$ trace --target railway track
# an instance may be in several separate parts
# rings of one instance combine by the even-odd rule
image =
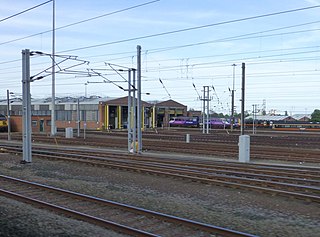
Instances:
[[[171,141],[167,139],[160,140],[150,139],[143,139],[143,150],[178,153],[215,156],[220,156],[226,158],[235,159],[238,155],[238,145],[235,141],[234,144],[214,142],[204,142],[186,143],[182,141]],[[303,163],[307,162],[312,163],[320,163],[320,149],[310,149],[298,147],[287,147],[284,145],[280,147],[278,145],[277,147],[265,145],[250,145],[250,153],[251,159],[286,161],[291,161],[299,163]],[[88,138],[84,140],[80,138],[69,139],[62,137],[48,137],[41,135],[33,135],[33,142],[62,144],[85,145],[100,147],[121,148],[127,148],[127,138],[124,136],[120,136],[108,135]],[[22,137],[17,137],[18,141]],[[282,145],[286,143],[278,143]]]
[[[186,160],[168,159],[161,157],[156,158],[143,155],[139,156],[124,154],[120,154],[113,152],[99,151],[69,148],[61,148],[57,149],[45,147],[47,148],[33,148],[33,155],[43,158],[85,163],[85,164],[127,170],[171,177],[211,184],[258,191],[274,195],[274,194],[316,202],[320,202],[320,174],[319,169],[313,168],[303,168],[266,165],[242,164],[231,162],[227,162],[209,161],[201,162],[195,159]],[[21,148],[17,147],[3,146],[2,151],[21,152]]]
[[[296,148],[296,147],[312,149],[319,149],[319,145],[320,141],[319,133],[315,134],[297,134],[269,132],[262,132],[254,135],[250,134],[251,140],[251,145],[255,145],[262,146],[260,145],[282,147],[289,147]],[[161,133],[149,132],[144,132],[143,138],[147,139],[160,140],[183,141],[187,140],[185,137],[187,133],[191,135],[190,138],[191,142],[221,143],[237,144],[239,140],[239,136],[238,132],[229,134],[225,132],[218,131],[214,131],[209,134],[203,134],[198,131],[162,130]],[[112,132],[113,136],[123,137],[127,137],[127,132]],[[91,131],[90,133],[95,136],[105,136],[109,133],[97,132]]]
[[[238,136],[221,133],[217,134],[198,134],[192,135],[191,143],[185,144],[185,135],[177,133],[170,131],[164,131],[160,134],[156,134],[148,132],[144,133],[143,145],[143,149],[154,151],[164,151],[180,153],[206,155],[222,156],[226,158],[235,158],[238,154]],[[320,140],[317,136],[282,136],[276,134],[272,136],[253,136],[251,139],[251,159],[261,159],[285,161],[306,162],[319,163],[320,149],[318,149]],[[81,138],[68,139],[58,136],[53,138],[37,134],[33,135],[34,142],[39,142],[87,145],[102,147],[106,147],[123,148],[127,147],[127,134],[124,132],[115,132],[109,133],[99,132],[89,136],[84,140]],[[15,135],[13,139],[21,140],[21,135]]]
[[[231,237],[244,236],[255,236],[249,234],[215,226],[152,211],[95,197],[57,188],[52,187],[7,176],[0,175],[0,191],[1,195],[38,206],[73,218],[85,221],[123,233],[133,236],[153,237],[158,236],[227,236]]]

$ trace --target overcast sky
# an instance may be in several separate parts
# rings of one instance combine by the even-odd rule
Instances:
[[[103,74],[103,77],[85,77],[78,74],[56,74],[56,96],[89,96],[94,95],[114,97],[126,97],[127,93],[116,86],[128,87],[124,81],[127,77],[127,73],[122,73],[123,78],[110,68],[109,62],[115,70],[124,67],[136,68],[136,52],[137,44],[142,46],[142,83],[143,94],[142,99],[147,101],[156,100],[160,101],[172,99],[197,110],[202,109],[203,86],[210,86],[210,108],[217,112],[230,113],[231,101],[230,92],[235,78],[235,101],[236,111],[240,113],[241,81],[241,64],[246,63],[246,110],[251,110],[254,103],[261,109],[265,100],[267,111],[274,110],[278,113],[301,114],[310,113],[315,109],[320,109],[320,0],[241,0],[162,0],[158,1],[138,0],[134,1],[124,0],[113,1],[99,0],[88,1],[78,0],[55,0],[56,10],[56,55],[72,55],[91,63],[79,66],[73,69],[82,72],[92,69]],[[5,98],[7,89],[18,95],[22,93],[21,80],[21,50],[26,49],[48,53],[52,53],[52,1],[9,19],[6,18],[46,2],[38,0],[1,0],[0,19],[0,79],[1,83],[0,98]],[[32,83],[31,92],[33,98],[51,97],[51,76]],[[50,67],[50,56],[31,57],[31,76]],[[62,69],[78,63],[70,60],[60,65]],[[106,78],[116,83],[101,83]]]

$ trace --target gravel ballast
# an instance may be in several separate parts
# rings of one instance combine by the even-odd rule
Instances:
[[[8,154],[0,153],[0,173],[6,175],[54,186],[107,199],[202,222],[262,236],[302,236],[309,237],[319,236],[320,230],[320,209],[319,204],[284,197],[274,196],[252,191],[228,188],[182,180],[122,170],[95,167],[59,161],[52,161],[35,158],[31,164],[20,164],[21,157]],[[0,216],[1,229],[0,236],[126,236],[80,221],[74,220],[9,199],[1,197]]]

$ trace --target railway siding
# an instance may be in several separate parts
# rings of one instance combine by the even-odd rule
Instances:
[[[98,198],[40,184],[6,176],[0,175],[1,183],[0,194],[36,205],[83,220],[128,234],[136,236],[156,237],[157,236],[174,236],[178,235],[187,236],[210,236],[210,234],[218,234],[222,236],[236,237],[241,236],[253,237],[254,235],[248,234],[198,222],[172,216],[152,211]]]

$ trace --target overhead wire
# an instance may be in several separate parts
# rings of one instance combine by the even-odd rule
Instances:
[[[320,29],[314,29],[295,31],[279,33],[278,34],[260,35],[263,33],[275,31],[292,28],[297,27],[299,27],[311,24],[319,23],[320,21],[313,21],[311,22],[310,22],[294,25],[272,29],[245,34],[234,36],[208,41],[200,42],[189,44],[175,46],[163,48],[151,49],[147,49],[148,53],[152,53],[152,54],[171,50],[202,45],[216,43],[227,42],[235,40],[242,40],[249,39],[262,38],[287,35],[291,34],[306,33],[306,32],[319,31]],[[125,59],[131,57],[132,55],[124,57],[109,59],[112,60],[116,60]],[[158,61],[179,60],[177,59],[167,59],[169,60],[163,59],[165,60],[158,60]],[[190,57],[193,58],[203,58],[201,57]],[[118,53],[121,54],[126,54],[124,53]],[[254,35],[259,35],[257,36],[252,36]],[[127,52],[128,54],[132,52]],[[148,62],[153,62],[149,60]],[[118,54],[114,54],[112,55],[116,55]]]
[[[164,86],[164,85],[160,78],[159,79],[163,86]],[[170,95],[167,90],[166,88],[165,88],[167,92],[169,95],[170,97]],[[286,10],[285,12],[287,12]],[[19,61],[18,59],[17,61]],[[261,36],[260,35],[260,37],[261,37]],[[283,56],[283,55],[282,54],[282,56]],[[261,57],[260,56],[260,58],[261,58]],[[199,63],[199,65],[200,65],[200,64]]]
[[[1,22],[8,20],[12,18],[20,15],[27,12],[37,8],[46,4],[53,1],[54,0],[49,0],[45,2],[32,7],[17,13],[10,16],[6,17],[2,19],[0,19],[0,23]]]
[[[276,36],[274,35],[261,35],[261,34],[269,32],[277,31],[292,28],[304,26],[312,24],[319,23],[320,21],[311,21],[313,22],[308,22],[289,26],[276,28],[263,31],[253,32],[239,35],[235,36],[232,36],[220,39],[213,40],[200,42],[189,44],[166,47],[154,49],[148,49],[149,53],[156,53],[161,52],[178,49],[188,47],[198,46],[201,45],[214,43],[221,42],[227,42],[233,40],[251,39],[256,38],[265,37]],[[290,32],[285,32],[285,34],[291,34]],[[307,30],[306,31],[298,32],[300,33],[309,31]],[[314,32],[314,29],[309,30]],[[292,34],[294,33],[299,33],[297,32],[292,32]],[[255,37],[252,36],[255,35],[259,35]]]
[[[148,2],[136,5],[122,9],[118,10],[108,13],[104,14],[94,17],[83,20],[69,24],[59,27],[55,28],[55,31],[63,29],[76,25],[90,21],[98,19],[104,17],[112,15],[126,11],[140,7],[154,3],[159,1],[161,0],[154,0]],[[49,30],[34,34],[16,39],[4,42],[1,42],[0,45],[2,45],[18,41],[23,40],[29,38],[47,33],[51,33],[52,32],[52,28],[51,30]],[[48,1],[49,2],[53,0]]]
[[[179,49],[179,48],[195,46],[205,44],[209,44],[217,42],[225,42],[233,40],[240,40],[258,38],[266,37],[270,37],[279,35],[283,36],[285,34],[293,34],[309,32],[314,31],[319,31],[320,29],[314,29],[298,31],[279,33],[280,34],[261,35],[253,37],[243,37],[245,36],[259,34],[267,32],[270,32],[290,28],[303,26],[316,23],[319,23],[320,21],[313,21],[311,22],[310,22],[294,25],[272,29],[271,29],[264,31],[254,32],[246,34],[219,39],[214,40],[210,41],[200,42],[191,44],[176,46],[168,47],[166,48],[148,49],[148,53],[153,53],[160,52],[168,50]],[[124,52],[108,54],[92,56],[89,56],[88,58],[104,56],[114,55],[127,54],[131,54],[135,52],[133,51],[131,52]],[[207,56],[193,57],[191,57],[191,59],[200,58],[211,57],[224,56],[228,56],[235,55],[234,53],[232,54],[227,54]],[[279,51],[290,50],[288,49],[281,49],[277,50],[273,50],[257,51],[257,53],[266,52]],[[0,65],[9,63],[14,62],[20,61],[22,60],[19,59],[15,60],[0,62]],[[125,57],[110,59],[108,60],[110,61],[117,60],[132,57],[132,55]],[[159,60],[162,61],[177,60],[179,59],[165,59],[163,60]],[[256,52],[247,52],[243,53],[236,53],[239,54],[243,54],[254,53]],[[318,46],[313,46],[316,47],[320,47]],[[151,62],[153,61],[148,61]]]
[[[318,8],[320,7],[320,5],[316,5],[314,6],[306,7],[277,12],[259,15],[255,16],[247,17],[231,20],[214,23],[198,26],[181,29],[170,31],[153,34],[126,39],[109,42],[98,44],[87,46],[61,51],[60,53],[76,51],[88,49],[110,45],[121,43],[138,40],[167,35],[179,33],[194,30],[202,29],[210,27],[228,24],[239,22],[268,17],[296,12]]]

